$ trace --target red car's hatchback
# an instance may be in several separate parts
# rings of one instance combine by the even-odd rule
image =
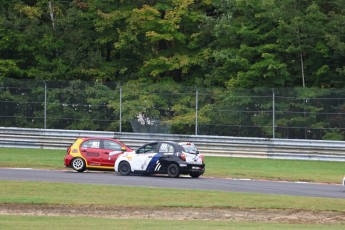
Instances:
[[[70,167],[79,172],[83,172],[87,169],[94,170],[114,170],[114,163],[119,155],[124,152],[133,151],[133,150],[118,140],[111,138],[102,138],[97,137],[93,138],[77,138],[75,142],[68,148],[67,153],[64,159],[64,163],[66,167]]]

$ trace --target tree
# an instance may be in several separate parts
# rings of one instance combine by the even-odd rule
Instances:
[[[290,0],[288,1],[277,1],[277,5],[280,9],[279,32],[279,42],[284,48],[285,57],[285,62],[288,63],[291,76],[299,76],[294,78],[293,86],[312,87],[342,87],[339,81],[339,71],[344,65],[337,61],[341,55],[338,48],[341,43],[335,42],[330,42],[337,40],[338,36],[342,36],[341,27],[339,23],[343,16],[344,1],[326,1],[322,0],[314,1],[304,1]],[[337,59],[333,56],[336,52]],[[336,44],[337,49],[332,45]]]
[[[281,54],[282,52],[281,48],[277,42],[277,33],[276,28],[278,24],[275,15],[277,13],[274,9],[274,3],[265,1],[254,1],[256,0],[242,1],[223,0],[213,3],[216,10],[216,17],[214,17],[214,28],[215,40],[211,46],[214,50],[213,55],[215,62],[213,69],[212,77],[218,82],[222,82],[223,86],[252,88],[253,87],[274,87],[286,85],[289,81],[289,74],[287,70],[287,66],[283,61]]]
[[[205,55],[199,43],[200,33],[198,26],[204,18],[203,7],[208,5],[206,0],[201,3],[195,3],[190,0],[173,0],[169,1],[152,1],[132,10],[131,12],[117,10],[109,14],[103,15],[103,22],[98,25],[117,25],[124,22],[127,23],[125,27],[117,27],[116,36],[119,40],[114,41],[115,54],[125,60],[131,60],[123,64],[121,71],[119,73],[125,72],[129,75],[135,74],[134,79],[148,76],[156,81],[166,78],[171,78],[178,82],[195,82],[196,73],[201,59]]]
[[[119,101],[119,91],[116,89],[116,85],[93,82],[89,82],[76,80],[74,81],[65,82],[55,81],[48,81],[47,84],[48,89],[47,98],[47,127],[50,128],[71,129],[90,130],[102,130],[115,131],[119,130],[119,110],[115,110],[107,105]]]

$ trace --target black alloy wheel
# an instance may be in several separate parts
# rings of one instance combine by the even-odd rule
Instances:
[[[122,161],[119,165],[118,171],[119,169],[120,174],[125,176],[130,175],[131,171],[131,168],[129,163],[125,161]]]
[[[167,174],[168,172],[169,177],[175,178],[179,177],[180,173],[180,170],[178,165],[174,163],[172,164],[170,164],[167,169]]]

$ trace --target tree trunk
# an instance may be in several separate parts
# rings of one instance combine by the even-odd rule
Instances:
[[[305,88],[305,82],[304,67],[303,53],[304,52],[300,51],[300,58],[301,70],[302,80],[303,88]]]
[[[52,27],[55,32],[55,25],[54,10],[52,5],[52,1],[49,1],[48,4],[50,14],[50,18],[52,23]]]

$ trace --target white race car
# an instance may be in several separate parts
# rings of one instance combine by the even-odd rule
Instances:
[[[128,175],[132,173],[153,174],[167,174],[171,177],[179,177],[180,174],[187,174],[194,178],[196,178],[203,174],[205,170],[204,158],[199,153],[195,145],[191,143],[187,142],[180,143],[167,141],[158,141],[156,142],[152,142],[144,145],[135,151],[122,153],[117,159],[114,166],[115,171],[120,173],[122,175]]]

